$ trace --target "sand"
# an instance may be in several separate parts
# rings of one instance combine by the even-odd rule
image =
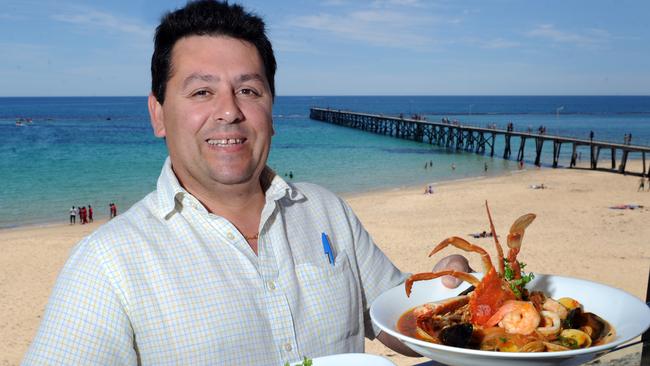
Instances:
[[[526,233],[520,257],[532,272],[572,276],[592,280],[623,289],[645,300],[650,260],[650,191],[637,192],[639,177],[585,170],[531,168],[502,176],[439,183],[434,185],[435,194],[423,195],[424,187],[402,188],[345,197],[384,252],[398,267],[409,272],[428,271],[440,257],[459,251],[451,248],[431,259],[426,256],[435,243],[449,236],[457,235],[484,246],[492,253],[492,242],[490,238],[472,239],[467,234],[489,229],[483,202],[488,199],[498,234],[503,236],[517,217],[530,211],[538,216]],[[35,334],[57,274],[75,243],[102,223],[98,222],[88,225],[57,225],[0,230],[0,343],[0,366],[18,365]],[[409,358],[398,355],[375,342],[366,342],[368,352],[386,356],[398,365],[411,365],[428,361],[423,358]],[[632,210],[613,210],[608,207],[619,204],[637,204],[645,207]],[[480,270],[481,264],[476,256],[469,256],[472,266]],[[543,183],[547,189],[528,188]],[[630,347],[629,352],[638,352],[638,348]]]

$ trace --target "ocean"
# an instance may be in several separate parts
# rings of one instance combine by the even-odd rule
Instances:
[[[322,107],[396,116],[418,114],[429,120],[439,121],[443,117],[478,126],[494,123],[501,127],[512,121],[516,130],[536,129],[543,124],[548,134],[586,138],[594,130],[596,140],[622,142],[625,134],[632,134],[632,144],[650,145],[650,96],[428,96],[278,96],[273,107],[275,132],[268,164],[280,175],[293,174],[292,181],[308,181],[320,184],[340,194],[345,194],[398,187],[423,185],[449,180],[504,174],[517,168],[516,160],[502,160],[502,141],[497,140],[495,157],[451,150],[431,145],[397,139],[309,120],[309,107]],[[167,151],[163,141],[154,137],[150,128],[145,97],[17,97],[0,99],[0,228],[28,225],[67,222],[69,207],[93,205],[96,218],[108,218],[108,205],[113,201],[121,212],[153,190]],[[531,146],[525,159],[528,166],[533,162],[535,149]],[[21,126],[15,125],[18,118],[32,119]],[[552,145],[546,144],[544,154],[551,155]],[[569,164],[565,149],[561,164]],[[433,167],[423,168],[429,162]],[[588,159],[586,150],[583,159]]]

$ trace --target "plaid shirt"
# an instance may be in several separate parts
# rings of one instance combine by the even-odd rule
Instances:
[[[364,351],[364,337],[376,336],[368,315],[369,304],[382,292],[402,282],[405,277],[376,246],[348,205],[332,193],[316,185],[303,183],[289,184],[277,175],[272,179],[261,216],[257,256],[232,223],[207,211],[199,201],[180,186],[167,159],[154,192],[80,242],[75,248],[59,276],[38,332],[23,361],[23,365],[261,365],[280,365],[310,357]],[[335,257],[331,265],[321,243],[322,232],[329,236]]]

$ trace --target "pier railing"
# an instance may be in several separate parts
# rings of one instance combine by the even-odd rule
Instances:
[[[504,140],[502,158],[511,159],[514,143],[519,142],[516,158],[519,162],[524,160],[526,142],[531,139],[535,144],[535,153],[534,164],[540,167],[544,143],[553,144],[552,167],[559,167],[560,153],[563,144],[570,144],[572,149],[570,156],[569,167],[576,167],[578,150],[581,146],[589,151],[590,169],[611,171],[625,174],[650,175],[650,170],[646,164],[646,153],[650,153],[650,147],[641,145],[621,144],[590,139],[582,139],[542,133],[524,132],[488,127],[480,127],[453,122],[439,122],[355,112],[323,108],[310,108],[310,118],[316,120],[398,138],[432,144],[453,149],[494,156],[496,136],[502,136]],[[631,172],[626,170],[626,163],[632,154],[641,155],[642,172]],[[609,151],[612,166],[608,168],[599,167],[601,151]],[[620,161],[617,167],[617,157],[620,151]]]

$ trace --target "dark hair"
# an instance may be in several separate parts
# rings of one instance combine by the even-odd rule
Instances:
[[[265,33],[265,24],[261,18],[244,10],[242,6],[214,0],[200,0],[190,2],[184,7],[164,15],[155,33],[154,48],[151,63],[152,92],[160,104],[164,103],[167,82],[171,76],[171,58],[172,50],[177,41],[185,37],[196,35],[227,36],[246,41],[254,45],[263,61],[266,77],[270,85],[271,95],[275,97],[274,77],[276,69],[276,62],[271,44]]]

